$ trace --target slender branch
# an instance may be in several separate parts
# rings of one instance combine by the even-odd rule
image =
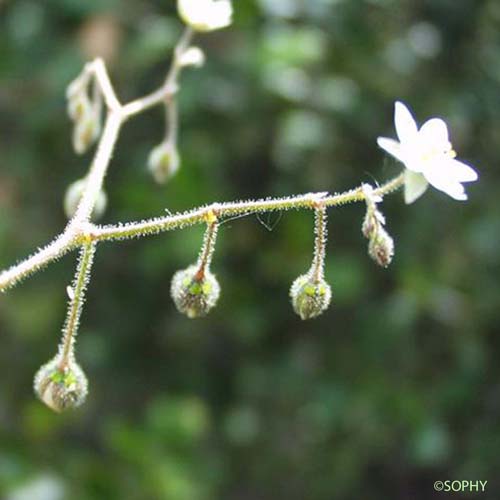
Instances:
[[[173,99],[178,89],[177,83],[182,67],[179,62],[179,58],[189,45],[194,35],[193,31],[188,27],[186,27],[178,42],[174,51],[174,56],[166,78],[161,88],[141,98],[135,100],[123,106],[122,111],[124,118],[127,119],[135,115],[143,112],[150,108]]]
[[[111,111],[108,115],[101,139],[87,177],[86,187],[73,219],[70,223],[71,228],[72,227],[88,220],[93,210],[96,200],[101,189],[118,136],[122,124],[123,118],[121,112],[119,111]]]
[[[112,111],[117,111],[121,109],[121,105],[116,96],[111,83],[104,63],[101,58],[98,58],[93,61],[86,64],[82,72],[69,86],[67,92],[67,97],[70,98],[88,84],[89,80],[94,76],[97,84],[101,90],[108,108]]]
[[[198,270],[196,275],[199,280],[203,279],[206,271],[210,266],[215,247],[215,245],[219,224],[213,212],[210,212],[209,215],[211,220],[207,221],[207,228],[204,236],[202,248],[198,260]]]
[[[179,115],[177,102],[175,96],[171,96],[168,100],[165,106],[166,133],[166,143],[171,146],[176,147],[178,134],[179,124]]]
[[[156,234],[205,222],[207,215],[212,211],[221,219],[232,216],[243,215],[290,209],[315,209],[319,200],[326,207],[332,207],[365,200],[365,195],[361,187],[338,194],[325,197],[325,193],[312,193],[284,198],[272,198],[253,201],[230,202],[222,204],[218,203],[194,209],[185,213],[172,215],[139,222],[122,224],[110,226],[93,226],[88,236],[94,241],[117,240]],[[401,174],[375,190],[379,197],[392,192],[403,185],[404,178]]]
[[[315,209],[315,230],[314,253],[312,268],[314,280],[317,283],[324,277],[324,270],[325,252],[327,232],[326,219],[326,207],[322,204]]]
[[[89,280],[89,278],[95,252],[95,243],[89,242],[82,246],[74,281],[70,289],[70,301],[66,321],[63,330],[63,339],[60,348],[61,362],[60,369],[63,370],[72,357],[74,352],[74,345],[80,319],[85,298],[85,293]]]
[[[47,245],[28,258],[0,273],[0,291],[4,292],[32,274],[40,270],[48,264],[72,250],[77,246],[75,234],[68,231],[60,235]]]

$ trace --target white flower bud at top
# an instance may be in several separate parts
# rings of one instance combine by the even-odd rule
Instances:
[[[214,275],[206,268],[200,274],[200,269],[198,265],[191,265],[186,269],[176,272],[172,279],[171,288],[171,295],[178,310],[190,318],[196,318],[204,316],[215,306],[220,295],[220,286]]]
[[[88,382],[86,377],[79,365],[73,359],[64,364],[61,362],[61,358],[58,354],[54,359],[41,367],[35,376],[34,383],[34,390],[40,400],[53,410],[59,413],[67,409],[75,408],[81,405],[85,401],[88,391]]]
[[[303,320],[315,318],[324,312],[330,304],[332,295],[331,288],[327,282],[322,278],[315,278],[312,272],[299,276],[292,285],[290,291],[290,295],[294,310]]]
[[[64,198],[64,211],[68,219],[71,219],[75,214],[86,186],[86,178],[83,178],[76,181],[67,188]],[[98,220],[104,213],[107,206],[107,196],[104,190],[101,189],[97,197],[92,213],[91,218],[94,220]]]
[[[203,51],[198,47],[192,46],[187,49],[179,56],[178,61],[179,65],[183,67],[193,66],[196,67],[201,67],[205,62],[205,55]]]
[[[166,182],[176,174],[180,166],[180,157],[176,147],[169,142],[164,141],[153,149],[150,154],[148,160],[148,167],[154,178],[157,183],[162,184]]]
[[[186,24],[196,31],[205,32],[220,29],[231,25],[233,11],[231,1],[229,0],[178,0],[177,5],[179,15]]]

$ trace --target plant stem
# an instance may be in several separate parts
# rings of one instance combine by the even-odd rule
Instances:
[[[217,213],[219,219],[234,216],[292,209],[316,209],[319,200],[324,207],[332,207],[365,200],[365,195],[361,187],[338,194],[326,196],[322,193],[312,193],[284,198],[273,198],[250,201],[219,203],[197,208],[184,213],[171,215],[138,222],[106,226],[93,226],[88,236],[94,241],[116,240],[156,234],[167,231],[194,225],[206,221],[207,214],[211,212]],[[403,185],[404,177],[400,175],[373,191],[381,196],[394,191]]]
[[[313,280],[317,283],[324,277],[324,266],[327,231],[326,222],[326,208],[322,205],[315,209],[315,230],[314,253],[312,268]]]
[[[60,348],[60,353],[61,357],[60,366],[61,370],[65,367],[72,358],[74,354],[74,345],[80,319],[85,298],[85,293],[89,280],[89,278],[95,252],[95,243],[89,242],[82,246],[74,281],[71,287],[72,295],[71,297],[66,320],[63,330],[63,339]]]
[[[206,270],[209,268],[213,254],[218,230],[218,221],[207,223],[207,227],[204,236],[202,248],[199,256],[197,265],[198,269],[196,276],[198,280],[203,280]]]

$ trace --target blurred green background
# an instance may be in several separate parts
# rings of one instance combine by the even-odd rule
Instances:
[[[288,297],[289,284],[309,267],[312,249],[312,214],[291,211],[279,216],[235,220],[222,225],[213,267],[223,287],[219,306],[204,320],[189,320],[176,312],[168,293],[172,274],[195,260],[203,233],[200,226],[137,241],[101,245],[98,249],[76,353],[90,381],[90,396],[84,407],[70,414],[55,415],[33,397],[32,374],[56,352],[67,301],[65,288],[74,273],[75,253],[67,256],[0,298],[0,498],[10,500],[268,500],[431,499],[447,496],[433,492],[434,480],[489,480],[485,493],[448,493],[455,498],[497,499],[500,493],[500,370],[499,365],[500,237],[498,153],[500,146],[500,1],[490,0],[236,0],[234,26],[196,39],[209,56],[204,68],[184,72],[180,97],[182,170],[167,186],[156,186],[146,168],[147,154],[163,137],[162,110],[156,109],[131,121],[124,129],[106,181],[110,204],[103,223],[136,220],[215,201],[350,188],[362,182],[384,182],[401,168],[376,148],[377,135],[393,136],[393,101],[408,102],[419,122],[436,115],[447,119],[458,156],[479,169],[481,181],[468,187],[470,201],[461,204],[432,189],[414,205],[404,207],[401,194],[388,197],[383,207],[397,252],[391,268],[382,271],[368,257],[360,229],[364,207],[351,205],[330,212],[327,275],[333,289],[333,306],[317,320],[303,322],[293,314]],[[68,184],[83,176],[92,156],[77,157],[72,151],[64,92],[86,59],[103,54],[119,95],[124,102],[155,89],[162,81],[181,27],[173,1],[63,0],[0,0],[0,268],[6,267],[48,241],[65,226],[61,200]]]

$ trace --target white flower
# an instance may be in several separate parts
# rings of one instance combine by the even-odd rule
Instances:
[[[223,28],[230,25],[233,11],[231,1],[229,0],[178,0],[177,4],[179,15],[184,22],[192,28],[197,31],[205,32]]]
[[[378,145],[406,165],[405,178],[405,201],[408,205],[418,199],[426,190],[429,184],[442,191],[457,200],[466,200],[467,196],[462,183],[475,181],[479,178],[477,172],[468,165],[455,159],[456,155],[449,140],[447,125],[442,119],[432,118],[426,121],[419,130],[416,122],[408,108],[402,102],[395,102],[395,126],[399,141],[382,137],[377,138]]]

